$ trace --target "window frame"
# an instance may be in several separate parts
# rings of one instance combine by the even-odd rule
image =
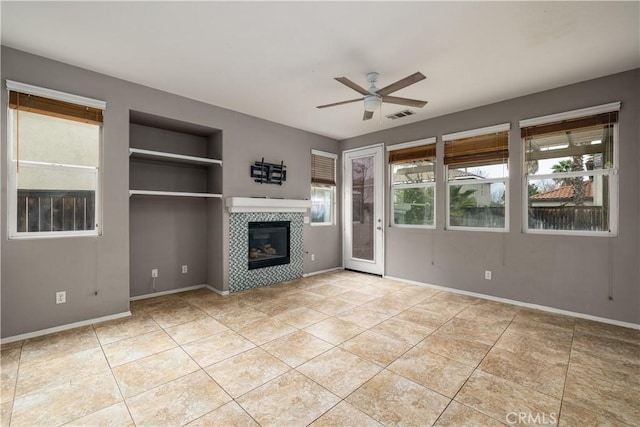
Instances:
[[[507,172],[506,176],[497,178],[482,178],[473,180],[473,184],[483,184],[504,183],[505,188],[504,213],[504,227],[500,228],[490,227],[451,226],[450,199],[450,187],[456,185],[464,185],[466,181],[462,180],[457,181],[449,179],[449,173],[450,165],[446,164],[444,169],[445,177],[445,229],[453,231],[487,232],[492,233],[508,233],[510,230],[510,223],[509,219],[510,211],[509,207],[510,203],[510,193],[509,189],[510,175],[510,155],[507,155],[505,165],[506,163]],[[447,142],[451,142],[456,140],[486,135],[493,133],[507,132],[507,147],[509,146],[511,125],[510,122],[496,125],[464,131],[442,135],[443,142],[446,146]]]
[[[7,231],[9,240],[24,240],[77,237],[102,236],[102,174],[103,124],[95,124],[98,128],[97,167],[90,166],[21,160],[13,158],[15,133],[14,121],[9,103],[7,103],[7,171]],[[89,230],[35,231],[19,232],[17,227],[18,213],[18,162],[26,167],[60,170],[73,170],[92,171],[95,175],[94,206],[94,228]],[[101,110],[106,110],[106,103],[102,101],[9,80],[6,80],[6,92],[8,100],[10,92],[15,92],[47,98],[52,100],[65,102]],[[62,120],[71,120],[64,117],[56,117]]]
[[[526,141],[524,137],[521,138],[522,148],[521,164],[523,165],[522,180],[522,230],[523,234],[540,235],[598,237],[614,237],[618,236],[619,203],[619,124],[617,121],[613,126],[613,167],[605,169],[588,170],[536,175],[529,175],[526,166]],[[529,201],[528,186],[530,181],[550,179],[572,178],[586,176],[605,176],[609,178],[609,231],[571,230],[533,229],[529,228]],[[574,110],[523,120],[519,122],[520,129],[532,126],[583,118],[599,114],[620,111],[621,101]]]
[[[389,216],[390,220],[389,227],[412,229],[435,229],[437,222],[437,201],[436,197],[437,189],[437,158],[433,159],[434,171],[434,181],[430,182],[401,184],[394,184],[393,179],[393,165],[401,163],[393,163],[389,162],[388,166],[389,170],[389,189],[390,193],[389,198]],[[433,188],[433,224],[395,224],[394,203],[394,189],[415,188],[429,188]],[[387,153],[397,150],[436,144],[436,137],[431,137],[422,139],[386,146]]]
[[[311,188],[313,193],[313,189],[323,191],[327,190],[330,195],[330,210],[331,220],[322,222],[314,222],[312,214],[310,217],[310,222],[311,226],[330,226],[335,225],[336,207],[335,199],[336,199],[335,195],[336,191],[335,190],[336,186],[325,185],[321,184],[312,184]],[[312,205],[313,207],[313,200]]]
[[[310,200],[313,207],[313,190],[318,189],[324,190],[326,189],[330,190],[330,206],[331,220],[322,222],[314,222],[312,212],[311,214],[312,207],[310,208],[309,221],[310,226],[315,227],[332,226],[336,226],[336,193],[337,181],[336,177],[337,171],[337,160],[338,156],[337,154],[314,149],[311,149],[312,160],[314,156],[320,156],[332,159],[333,161],[334,184],[330,184],[316,183],[312,181],[310,188]]]

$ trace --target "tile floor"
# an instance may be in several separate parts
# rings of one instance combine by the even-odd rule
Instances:
[[[572,426],[640,424],[640,331],[517,307],[360,274],[340,271],[221,297],[205,289],[132,302],[130,317],[1,346],[2,426],[72,425],[77,426],[213,426],[372,426],[389,425],[442,426],[555,425]]]

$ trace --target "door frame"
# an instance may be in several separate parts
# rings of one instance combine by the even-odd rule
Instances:
[[[384,276],[385,272],[385,215],[386,211],[385,200],[385,164],[384,160],[385,152],[385,147],[384,142],[342,151],[342,220],[343,226],[341,231],[342,235],[342,268],[349,269]],[[350,253],[352,240],[350,227],[352,222],[352,218],[347,218],[347,214],[351,207],[351,191],[347,191],[347,182],[351,182],[351,177],[347,175],[347,160],[350,154],[367,151],[375,150],[376,161],[374,163],[374,217],[380,220],[378,223],[380,228],[375,232],[374,249],[374,261],[370,262],[365,260],[359,261],[355,261],[361,263],[365,268],[361,270],[348,265],[347,259],[351,259]],[[370,263],[371,269],[366,265]],[[349,189],[352,190],[352,182]],[[374,218],[374,227],[376,226]]]

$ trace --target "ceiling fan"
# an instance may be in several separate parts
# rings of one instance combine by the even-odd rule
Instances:
[[[379,108],[382,102],[392,103],[402,105],[420,108],[426,105],[427,101],[416,100],[388,95],[392,93],[413,84],[426,78],[422,73],[418,72],[395,82],[379,90],[375,85],[378,78],[379,74],[375,72],[371,72],[366,75],[367,81],[371,84],[370,88],[367,90],[345,77],[336,77],[335,80],[358,92],[365,97],[340,102],[317,106],[320,109],[364,100],[364,110],[363,120],[368,120],[372,118],[375,110]]]

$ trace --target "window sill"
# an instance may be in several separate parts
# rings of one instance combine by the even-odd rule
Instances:
[[[46,239],[69,238],[94,237],[101,237],[101,232],[95,231],[90,232],[80,232],[71,234],[67,233],[47,232],[49,233],[26,233],[14,234],[9,236],[8,240],[35,240]]]
[[[472,227],[450,226],[445,229],[447,231],[459,231],[478,232],[501,233],[508,233],[510,229],[506,228]]]
[[[406,229],[434,229],[437,227],[434,225],[419,225],[399,224],[391,224],[390,226],[391,228]]]
[[[575,237],[617,237],[617,232],[600,231],[602,232],[594,231],[581,231],[559,230],[550,230],[528,229],[523,230],[523,234],[536,235],[552,236]]]

